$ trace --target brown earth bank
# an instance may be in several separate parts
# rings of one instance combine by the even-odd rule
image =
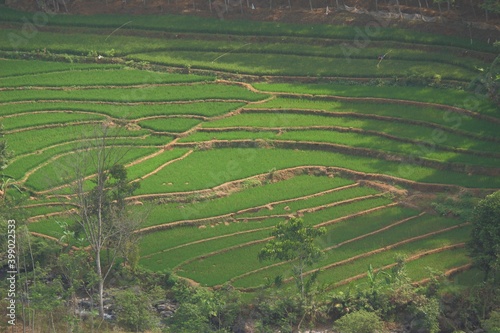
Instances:
[[[479,1],[455,0],[448,10],[446,2],[441,5],[441,11],[433,1],[404,0],[400,2],[399,8],[395,6],[396,0],[377,1],[379,6],[375,9],[375,1],[365,0],[306,0],[187,0],[36,0],[4,0],[7,6],[24,11],[51,10],[55,8],[59,13],[88,15],[97,14],[172,14],[193,15],[216,18],[222,20],[232,20],[237,19],[307,24],[328,24],[366,27],[374,22],[381,26],[405,28],[423,32],[460,36],[491,43],[500,40],[500,14],[487,13],[480,7]],[[391,13],[393,17],[389,21],[373,15],[380,12]],[[421,15],[424,19],[420,17],[415,18],[415,15]]]

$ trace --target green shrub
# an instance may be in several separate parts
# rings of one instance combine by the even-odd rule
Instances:
[[[147,294],[138,289],[132,290],[124,290],[116,294],[116,312],[118,323],[125,328],[139,332],[151,329],[158,324],[158,318],[155,317],[150,300]]]
[[[366,333],[381,332],[383,329],[383,323],[377,314],[363,310],[360,310],[355,312],[350,313],[337,320],[334,325],[334,329],[341,331],[343,333]]]
[[[492,311],[489,319],[483,321],[482,324],[483,328],[489,333],[500,333],[500,311]]]

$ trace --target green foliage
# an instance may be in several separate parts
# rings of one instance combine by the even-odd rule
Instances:
[[[471,256],[478,267],[486,273],[486,277],[491,277],[495,280],[500,277],[498,273],[500,269],[500,225],[498,222],[500,219],[500,190],[487,196],[482,200],[478,204],[474,209],[473,228],[469,245]]]
[[[30,305],[33,309],[45,312],[51,312],[58,307],[63,305],[63,300],[61,299],[63,295],[63,288],[62,283],[59,279],[55,279],[50,281],[36,280],[33,285],[30,289]],[[44,279],[43,272],[39,270],[37,273],[40,274],[38,277]]]
[[[457,198],[443,195],[438,197],[436,201],[432,203],[432,207],[442,216],[452,216],[460,218],[463,221],[472,221],[473,217],[473,211],[474,207],[477,203],[477,199],[471,195],[466,193],[461,195]]]
[[[489,316],[489,318],[483,321],[482,324],[487,333],[500,333],[500,311],[492,311]]]
[[[477,94],[483,94],[487,96],[494,102],[498,105],[500,102],[500,56],[497,56],[490,66],[482,73],[472,80],[469,86],[469,90],[473,91]],[[492,0],[497,4],[498,8],[500,8],[500,5],[498,1]]]
[[[274,332],[277,328],[283,332],[291,332],[294,326],[302,312],[300,299],[293,293],[288,290],[281,290],[277,292],[268,292],[259,294],[254,301],[257,310],[255,315],[259,320],[263,328],[263,329],[268,328],[270,332]]]
[[[377,314],[363,310],[359,310],[348,314],[337,320],[334,325],[334,329],[338,330],[344,333],[373,333],[380,332],[383,328],[383,322]]]
[[[134,289],[123,290],[115,294],[116,310],[117,321],[124,328],[138,332],[142,332],[157,327],[159,320],[154,314],[154,310],[152,306],[150,297],[139,288],[132,288]]]
[[[205,312],[205,310],[202,305],[191,303],[183,302],[179,307],[170,322],[169,326],[172,332],[181,332],[185,333],[196,332],[209,332],[210,330],[209,319]]]
[[[326,233],[326,228],[315,228],[306,225],[302,219],[294,217],[289,220],[278,223],[272,233],[272,238],[260,251],[258,257],[260,261],[267,260],[290,261],[294,261],[293,268],[293,275],[296,281],[298,289],[303,299],[305,297],[309,284],[304,282],[303,272],[305,268],[320,260],[322,256],[321,250],[314,242],[316,238]]]
[[[174,315],[168,321],[169,332],[183,332],[187,333],[196,332],[210,332],[214,331],[221,332],[228,332],[233,325],[239,312],[239,297],[231,287],[227,285],[218,290],[213,292],[207,289],[201,288],[194,288],[188,287],[182,283],[179,283],[173,288],[175,297],[180,304]]]
[[[500,4],[498,1],[494,0],[484,0],[481,4],[480,6],[484,9],[493,13],[500,13]]]
[[[4,170],[8,165],[13,155],[13,152],[9,149],[7,145],[7,141],[4,139],[4,127],[2,123],[0,126],[0,138],[3,140],[0,140],[0,170]]]
[[[86,251],[82,250],[77,250],[70,254],[68,253],[63,253],[58,257],[57,264],[58,272],[64,277],[67,284],[67,290],[70,294],[75,293],[80,290],[91,290],[95,285],[97,281],[96,275],[92,268],[92,259]]]
[[[423,330],[430,333],[436,333],[440,332],[439,321],[440,311],[440,307],[438,299],[434,298],[427,298],[420,295],[414,298],[413,303],[410,307],[410,311],[414,317],[412,324],[412,328],[419,330]]]

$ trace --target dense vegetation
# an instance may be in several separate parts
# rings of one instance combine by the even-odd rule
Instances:
[[[15,220],[17,247],[17,324],[39,331],[67,331],[111,330],[185,332],[284,331],[322,324],[344,332],[371,332],[396,327],[433,332],[471,331],[482,326],[492,332],[498,328],[498,214],[500,115],[496,99],[498,51],[489,44],[392,28],[381,28],[361,54],[346,56],[343,46],[357,40],[355,27],[225,21],[179,16],[53,16],[31,37],[23,36],[24,13],[1,6],[0,21],[7,26],[0,33],[0,121],[3,126],[0,140],[2,229]],[[4,253],[0,275],[7,276],[9,256]],[[8,246],[7,230],[0,239],[2,250]],[[2,309],[6,302],[2,278]]]

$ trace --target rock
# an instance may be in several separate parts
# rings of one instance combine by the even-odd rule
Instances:
[[[104,319],[105,320],[112,321],[116,319],[115,316],[110,314],[104,313],[103,317]]]
[[[163,318],[167,318],[173,316],[174,314],[174,312],[170,311],[161,311],[160,314]]]

